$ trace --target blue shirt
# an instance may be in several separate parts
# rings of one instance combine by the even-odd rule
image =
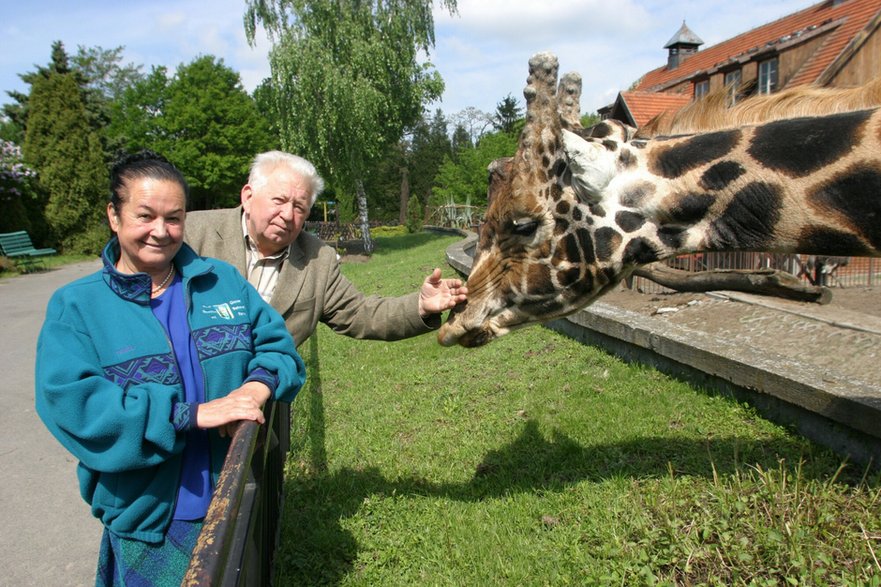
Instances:
[[[205,400],[203,376],[195,347],[186,318],[186,308],[182,280],[176,273],[167,290],[150,302],[154,314],[163,326],[169,337],[183,384],[186,402],[192,404],[203,403]],[[207,431],[196,428],[186,432],[186,443],[182,455],[183,461],[176,505],[173,518],[177,520],[197,520],[205,517],[210,501],[212,492],[209,473],[209,451]]]

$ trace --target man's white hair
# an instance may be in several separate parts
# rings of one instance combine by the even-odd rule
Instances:
[[[270,174],[279,167],[284,167],[300,176],[310,185],[310,208],[324,189],[324,181],[317,172],[313,164],[302,157],[281,151],[275,150],[258,154],[254,159],[251,165],[248,182],[253,188],[257,189],[266,183]]]

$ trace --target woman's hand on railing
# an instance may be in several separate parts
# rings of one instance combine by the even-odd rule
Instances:
[[[249,382],[226,396],[198,405],[196,419],[197,426],[202,429],[219,428],[221,436],[232,435],[238,422],[248,420],[263,424],[265,420],[262,408],[270,393],[267,386],[258,382]]]
[[[261,409],[271,396],[272,392],[268,386],[260,381],[253,380],[245,383],[238,388],[230,392],[227,397],[242,395],[250,397],[257,401]]]

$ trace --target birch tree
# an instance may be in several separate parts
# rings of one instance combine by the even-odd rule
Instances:
[[[265,28],[272,44],[270,59],[275,112],[283,148],[309,158],[339,190],[353,190],[356,196],[365,250],[371,253],[373,245],[369,230],[365,181],[374,165],[403,134],[405,128],[413,126],[422,115],[425,104],[441,97],[444,84],[439,74],[426,59],[435,43],[432,0],[246,0],[245,29],[252,44],[258,24]],[[456,0],[438,0],[438,4],[452,14],[456,13]]]

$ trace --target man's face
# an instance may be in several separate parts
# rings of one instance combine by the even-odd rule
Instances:
[[[246,223],[249,235],[262,255],[271,255],[281,250],[295,240],[302,229],[310,211],[310,194],[307,182],[298,174],[284,167],[279,167],[269,172],[265,184],[254,186],[248,184],[243,187],[240,198],[246,215]]]

